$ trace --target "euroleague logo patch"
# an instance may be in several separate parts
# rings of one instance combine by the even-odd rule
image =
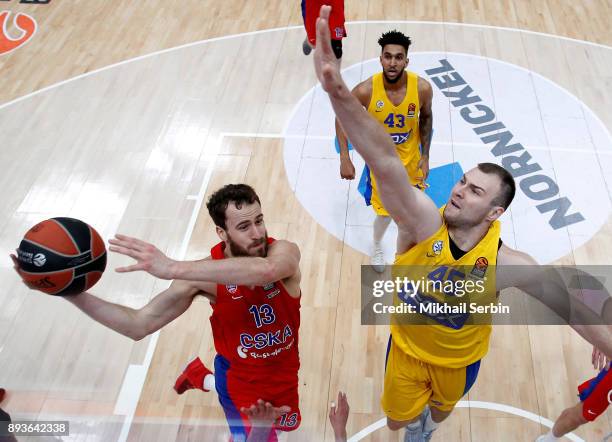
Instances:
[[[487,258],[485,257],[479,257],[476,261],[473,268],[470,273],[473,276],[480,279],[484,278],[487,269],[489,264]]]
[[[33,260],[34,265],[38,267],[42,267],[46,262],[46,258],[45,255],[41,253],[38,253],[34,255]]]
[[[516,195],[509,209],[501,218],[501,239],[510,246],[530,254],[542,265],[564,257],[593,238],[609,218],[612,207],[606,183],[612,182],[612,169],[600,164],[599,158],[608,158],[612,153],[612,137],[600,119],[584,102],[551,80],[531,70],[500,60],[475,55],[447,52],[412,52],[408,69],[429,82],[433,90],[433,134],[429,159],[428,195],[440,206],[448,201],[450,191],[462,174],[485,162],[501,165],[513,175],[516,183]],[[351,152],[356,175],[352,183],[341,179],[334,144],[334,114],[328,98],[317,84],[299,101],[285,127],[284,156],[286,173],[300,203],[319,224],[339,240],[367,255],[371,253],[372,209],[366,206],[359,192],[360,175],[366,163],[356,151]],[[342,75],[349,89],[382,70],[377,57],[343,68]],[[418,118],[419,110],[415,99],[408,97],[406,114]],[[383,238],[383,249],[395,251],[395,235],[390,232]],[[577,185],[575,164],[580,164],[580,174],[589,184]],[[475,274],[482,274],[484,266],[474,265]],[[407,134],[394,134],[394,143],[399,141]],[[435,250],[429,249],[428,254],[435,256]],[[325,143],[330,145],[324,152]]]
[[[8,31],[10,11],[2,11],[0,14],[0,55],[6,54],[20,47],[30,40],[34,35],[37,29],[37,23],[35,19],[28,15],[23,13],[18,13],[13,17],[12,24],[15,29],[15,34],[22,34],[13,38]]]

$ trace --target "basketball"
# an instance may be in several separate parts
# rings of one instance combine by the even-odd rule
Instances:
[[[104,242],[96,230],[84,222],[77,219],[62,217],[57,217],[40,222],[27,231],[17,250],[17,257],[20,267],[19,272],[25,284],[32,289],[38,290],[50,295],[63,296],[77,294],[90,288],[97,283],[105,269],[107,257]]]

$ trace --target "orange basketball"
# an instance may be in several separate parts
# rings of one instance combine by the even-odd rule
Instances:
[[[100,279],[105,268],[107,256],[104,242],[96,230],[82,221],[73,218],[60,217],[49,219],[38,223],[26,233],[17,250],[17,256],[20,268],[19,272],[25,284],[29,287],[51,295],[62,296],[76,294],[89,289]]]

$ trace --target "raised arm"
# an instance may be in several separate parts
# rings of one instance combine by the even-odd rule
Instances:
[[[499,251],[496,272],[496,281],[497,289],[501,290],[511,287],[516,287],[537,299],[551,309],[587,341],[597,348],[609,358],[612,358],[612,318],[597,314],[570,292],[567,285],[556,269],[542,267],[529,255],[502,245]]]
[[[111,245],[110,250],[134,258],[138,263],[127,267],[118,268],[117,272],[126,272],[143,270],[159,278],[166,279],[176,279],[194,281],[204,281],[222,284],[253,285],[263,285],[271,282],[288,280],[293,283],[297,278],[299,284],[299,269],[300,253],[297,245],[288,241],[278,240],[270,244],[267,257],[237,257],[218,260],[184,261],[176,261],[169,258],[154,246],[141,240],[123,235],[116,235],[115,239],[109,241]]]
[[[328,94],[337,117],[355,149],[360,153],[376,177],[380,196],[384,206],[397,224],[401,234],[413,242],[425,239],[441,226],[441,220],[434,202],[421,192],[409,185],[408,175],[396,152],[395,145],[379,123],[369,115],[359,102],[350,92],[341,77],[338,62],[335,58],[329,40],[328,21],[330,6],[323,6],[317,24],[317,44],[314,56],[315,70],[323,88]]]
[[[337,118],[335,118],[335,128],[340,150],[340,170],[341,178],[351,180],[355,178],[355,169],[350,157],[348,145],[349,141],[342,127]],[[372,82],[370,77],[369,79],[359,84],[350,92],[356,97],[363,107],[367,108],[371,99],[372,89]]]

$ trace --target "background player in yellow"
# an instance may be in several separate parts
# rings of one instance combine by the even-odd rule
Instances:
[[[399,227],[396,263],[413,264],[445,263],[447,267],[476,258],[475,269],[495,282],[495,291],[517,286],[554,308],[562,301],[567,303],[570,298],[566,288],[561,284],[544,285],[530,277],[518,279],[517,273],[506,266],[520,265],[537,269],[534,258],[499,243],[499,218],[511,202],[515,189],[514,180],[506,170],[492,163],[485,163],[468,171],[453,188],[447,205],[440,212],[429,197],[407,183],[408,176],[393,143],[381,125],[365,111],[357,99],[350,93],[340,74],[339,65],[329,43],[327,19],[330,7],[324,6],[317,24],[317,45],[314,58],[316,72],[324,90],[328,93],[335,113],[354,146],[379,179],[378,187],[383,204]],[[389,429],[396,430],[406,427],[405,441],[414,442],[428,440],[438,424],[449,416],[457,402],[469,389],[476,379],[480,360],[487,352],[491,325],[453,328],[444,324],[420,326],[418,336],[414,336],[414,326],[392,326],[392,335],[389,342],[382,403]],[[573,315],[582,313],[578,305],[572,304],[565,318],[580,335],[600,349],[609,357],[612,353],[612,327],[572,321]],[[499,264],[494,272],[486,273],[485,260]]]
[[[381,123],[394,142],[397,152],[407,172],[411,185],[424,188],[429,171],[429,157],[432,128],[432,88],[428,81],[414,73],[406,70],[409,60],[407,55],[411,40],[401,32],[393,30],[382,34],[378,41],[381,48],[380,62],[383,70],[357,85],[351,92],[374,118]],[[382,272],[385,264],[381,241],[391,220],[380,199],[376,180],[369,167],[366,165],[363,194],[367,205],[371,204],[376,214],[373,229],[373,250],[371,263],[375,270]],[[336,118],[336,132],[340,148],[341,174],[342,179],[355,179],[355,169],[349,155],[347,138]]]

